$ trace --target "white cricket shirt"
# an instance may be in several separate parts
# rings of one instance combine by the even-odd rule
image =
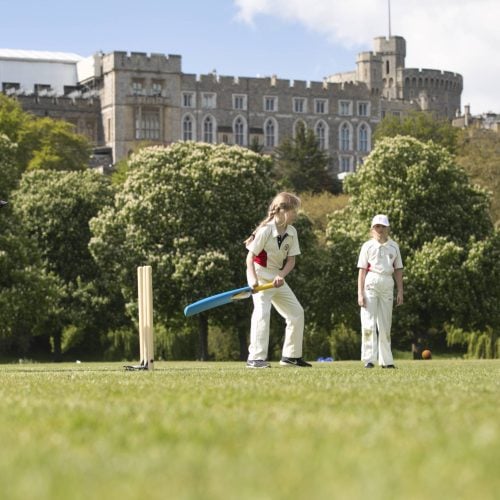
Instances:
[[[388,275],[392,275],[395,269],[403,269],[403,264],[399,247],[397,243],[391,239],[384,243],[383,244],[374,239],[371,239],[363,244],[359,256],[357,267],[372,272]]]
[[[276,272],[282,269],[288,256],[295,256],[300,254],[300,249],[298,239],[297,231],[292,225],[288,225],[283,236],[280,238],[278,230],[274,221],[268,223],[257,231],[253,240],[245,247],[255,255],[254,260],[255,264],[270,271]]]

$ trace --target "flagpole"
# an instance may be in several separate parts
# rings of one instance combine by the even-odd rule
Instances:
[[[388,0],[388,22],[389,34],[389,38],[391,38],[391,15],[390,0]]]

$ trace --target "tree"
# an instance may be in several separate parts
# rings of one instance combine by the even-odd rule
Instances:
[[[500,134],[491,130],[477,129],[467,129],[460,132],[458,139],[458,148],[456,162],[460,166],[467,172],[472,182],[477,184],[492,192],[491,216],[496,225],[500,227]]]
[[[12,202],[0,212],[0,348],[3,353],[24,357],[28,354],[35,341],[44,338],[44,332],[42,327],[48,316],[48,312],[54,307],[60,290],[57,278],[46,271],[43,266],[41,256],[36,246],[24,233],[20,222],[12,215]],[[17,146],[5,135],[0,132],[0,199],[9,199],[20,178],[16,162]]]
[[[448,120],[436,118],[431,113],[419,111],[415,111],[410,113],[402,119],[396,116],[388,115],[383,119],[376,129],[373,136],[374,144],[376,144],[382,139],[386,137],[395,137],[400,135],[413,137],[423,142],[431,141],[444,147],[451,153],[455,153],[457,149],[457,143],[458,129],[452,126]]]
[[[242,242],[264,216],[269,201],[275,193],[270,177],[271,160],[243,148],[187,142],[165,147],[146,148],[132,156],[123,188],[116,195],[114,205],[103,210],[91,224],[93,235],[91,250],[102,270],[119,283],[127,303],[127,309],[131,315],[136,315],[135,298],[136,267],[147,264],[153,266],[155,320],[166,325],[175,325],[179,328],[196,328],[200,335],[200,359],[208,359],[207,345],[208,319],[232,329],[234,325],[241,325],[247,317],[247,306],[241,305],[217,309],[187,320],[181,315],[185,305],[199,299],[246,283],[244,259],[246,251]]]
[[[44,328],[51,311],[57,306],[61,290],[58,278],[44,269],[40,253],[33,241],[22,234],[20,226],[12,217],[5,217],[5,213],[0,213],[0,352],[5,356],[26,357],[39,351],[48,351],[49,347],[48,336]]]
[[[313,130],[298,126],[295,138],[286,138],[280,146],[276,148],[276,158],[275,175],[279,183],[285,187],[299,193],[310,191],[316,194],[323,191],[340,192],[340,186],[332,177],[328,171],[329,163],[329,155],[319,147],[318,140]]]
[[[16,155],[17,145],[10,140],[6,135],[0,133],[0,176],[1,180],[0,189],[0,199],[6,199],[9,197],[10,193],[16,186],[19,179],[20,175],[16,161]]]
[[[16,153],[16,166],[20,175],[26,170],[42,169],[47,170],[85,170],[88,166],[91,150],[88,140],[83,136],[75,133],[73,125],[65,121],[48,118],[39,118],[24,112],[16,101],[0,93],[0,134],[4,134],[17,146]]]
[[[57,308],[54,308],[47,324],[53,338],[54,352],[57,357],[62,351],[77,348],[88,354],[101,348],[99,336],[109,327],[110,317],[114,308],[110,307],[115,297],[105,285],[113,282],[106,282],[101,279],[99,271],[89,251],[88,245],[91,237],[89,222],[103,207],[111,203],[113,194],[108,179],[93,171],[79,172],[33,171],[24,175],[17,190],[12,195],[12,208],[27,235],[34,240],[44,260],[46,272],[55,275],[59,281],[62,291]]]
[[[466,173],[455,165],[453,158],[447,150],[433,143],[423,143],[412,137],[400,137],[381,139],[358,172],[346,179],[345,188],[350,197],[348,206],[331,217],[327,230],[327,244],[332,251],[339,249],[330,261],[331,270],[322,271],[333,276],[345,276],[344,283],[349,281],[352,288],[352,301],[355,301],[356,262],[361,242],[368,238],[369,222],[375,213],[387,213],[391,222],[391,232],[400,245],[405,262],[406,303],[395,316],[394,337],[396,344],[408,341],[407,335],[439,327],[442,334],[444,321],[454,322],[461,327],[466,320],[465,311],[475,308],[478,316],[490,315],[492,302],[482,303],[489,279],[483,265],[473,266],[469,264],[471,256],[477,253],[477,246],[491,249],[485,262],[494,267],[489,272],[496,276],[499,264],[494,262],[495,249],[493,228],[488,212],[490,198],[484,190],[470,184]],[[490,286],[495,301],[500,300],[500,291]],[[483,290],[482,294],[474,293],[476,289]],[[332,293],[324,289],[325,296]]]
[[[465,171],[455,165],[453,157],[443,148],[432,143],[423,143],[413,138],[400,136],[393,138],[387,138],[379,142],[357,174],[348,177],[345,182],[345,188],[350,196],[349,209],[354,226],[363,228],[366,234],[368,220],[376,213],[386,213],[390,216],[391,230],[405,253],[411,252],[437,237],[442,236],[462,246],[466,245],[471,237],[481,240],[492,232],[492,223],[488,212],[490,198],[484,189],[471,185]]]

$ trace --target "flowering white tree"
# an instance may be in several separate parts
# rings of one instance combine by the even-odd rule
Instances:
[[[466,173],[455,165],[453,158],[447,150],[430,142],[424,143],[410,137],[399,137],[381,139],[357,173],[347,178],[345,188],[350,196],[348,207],[331,217],[327,230],[327,243],[331,253],[330,266],[324,273],[337,278],[339,288],[325,289],[325,296],[332,299],[332,318],[345,318],[345,311],[352,311],[350,323],[357,328],[357,320],[353,310],[333,300],[341,293],[351,301],[355,301],[357,255],[362,241],[369,237],[369,224],[374,214],[385,213],[389,216],[392,236],[400,245],[405,263],[405,304],[395,316],[395,340],[404,341],[410,335],[436,329],[442,333],[444,322],[456,322],[460,326],[467,325],[475,317],[474,327],[486,325],[477,318],[489,318],[490,325],[499,323],[498,314],[493,314],[492,304],[497,304],[500,299],[500,286],[483,271],[488,264],[490,275],[500,276],[500,263],[493,258],[499,251],[499,238],[495,235],[489,212],[489,195],[482,189],[470,184]],[[492,294],[493,300],[485,300],[487,289]],[[477,311],[473,316],[465,311]]]
[[[244,148],[188,142],[180,142],[167,147],[150,147],[137,152],[130,161],[127,178],[112,207],[106,207],[91,224],[94,236],[91,242],[91,250],[104,271],[119,283],[127,302],[131,315],[135,317],[136,289],[136,268],[140,265],[151,265],[153,269],[155,320],[179,326],[196,324],[200,334],[199,359],[208,359],[207,337],[209,317],[215,321],[225,319],[230,325],[238,322],[236,318],[228,319],[227,315],[242,313],[240,308],[220,308],[187,320],[183,316],[183,306],[196,300],[229,289],[245,285],[245,248],[242,242],[264,216],[269,202],[274,194],[274,188],[270,180],[271,160]]]

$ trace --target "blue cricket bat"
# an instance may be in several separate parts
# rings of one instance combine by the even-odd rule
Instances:
[[[230,303],[236,300],[240,300],[248,298],[254,293],[272,288],[274,287],[273,283],[268,283],[266,284],[257,286],[253,289],[249,286],[225,292],[202,299],[185,307],[184,312],[185,316],[191,316],[213,308],[219,307],[219,306]]]

